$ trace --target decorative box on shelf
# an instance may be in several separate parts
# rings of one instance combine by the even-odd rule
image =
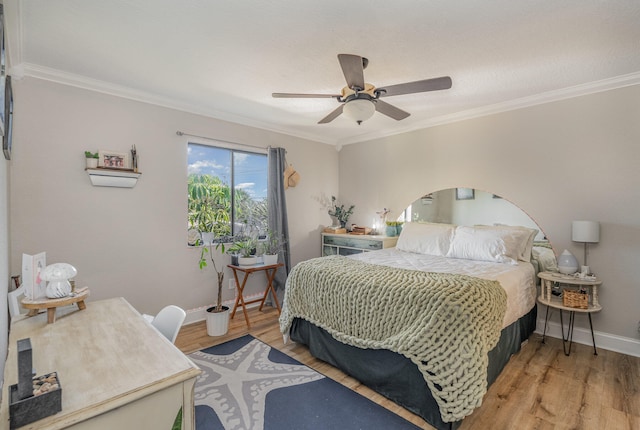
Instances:
[[[136,185],[141,172],[137,172],[132,169],[112,169],[99,167],[94,169],[90,168],[85,169],[89,176],[93,186],[132,188]]]
[[[352,230],[351,234],[358,235],[367,235],[371,233],[372,229],[368,227],[366,227],[354,226]]]
[[[565,288],[562,293],[563,306],[572,308],[583,309],[587,309],[589,306],[589,295],[585,292],[576,291]]]

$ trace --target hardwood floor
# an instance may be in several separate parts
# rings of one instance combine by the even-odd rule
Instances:
[[[540,335],[534,334],[518,354],[514,355],[495,383],[489,389],[480,408],[464,420],[460,430],[482,429],[501,430],[593,429],[640,430],[640,358],[633,357],[601,349],[595,357],[591,346],[574,344],[571,356],[566,357],[563,353],[561,340],[548,337],[543,345]],[[182,327],[175,344],[184,352],[188,353],[221,343],[248,333],[325,375],[356,391],[419,426],[426,429],[433,429],[425,421],[374,392],[332,366],[312,357],[306,347],[291,342],[285,346],[279,330],[276,309],[268,308],[261,312],[254,308],[249,310],[252,327],[249,331],[241,315],[237,315],[231,322],[228,334],[221,337],[207,337],[204,321]]]

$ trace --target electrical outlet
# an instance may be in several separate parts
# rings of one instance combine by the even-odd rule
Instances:
[[[236,284],[235,279],[229,279],[229,283],[228,287],[230,290],[234,290],[236,288]]]

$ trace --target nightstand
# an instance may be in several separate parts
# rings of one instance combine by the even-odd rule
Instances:
[[[566,356],[570,355],[572,343],[573,332],[576,313],[586,313],[588,317],[589,321],[594,351],[594,355],[598,355],[595,342],[591,313],[595,312],[599,312],[602,308],[598,300],[598,288],[603,282],[598,279],[582,279],[578,277],[551,272],[541,272],[537,275],[541,280],[541,292],[537,302],[547,306],[542,343],[544,342],[549,314],[549,308],[554,308],[560,310],[560,317],[563,342],[563,349]],[[557,286],[561,295],[566,290],[585,290],[587,297],[586,308],[582,308],[565,306],[561,296],[557,296],[552,293],[553,285]],[[565,338],[563,320],[563,310],[569,311],[569,321],[567,334]]]
[[[322,256],[335,255],[343,255],[343,256],[382,249],[395,247],[398,237],[390,237],[378,235],[360,235],[344,234],[322,233]]]

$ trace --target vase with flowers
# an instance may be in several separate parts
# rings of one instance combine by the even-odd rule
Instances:
[[[331,196],[331,202],[332,208],[329,209],[328,214],[333,217],[335,217],[340,224],[341,228],[345,228],[347,222],[349,218],[353,213],[355,206],[356,205],[352,205],[347,209],[344,204],[339,204],[335,196]]]

